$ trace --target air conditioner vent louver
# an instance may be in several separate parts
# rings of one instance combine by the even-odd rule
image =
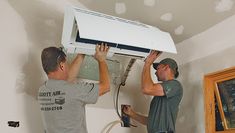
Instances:
[[[95,44],[93,45],[99,44],[103,42],[103,43],[107,43],[109,45],[107,46],[113,47],[117,47],[117,44],[113,44],[115,43],[101,41],[88,39],[81,38],[79,37],[79,33],[77,33],[76,40],[76,42],[78,42],[90,44]]]

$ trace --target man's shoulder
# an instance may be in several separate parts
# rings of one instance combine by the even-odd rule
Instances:
[[[181,86],[182,87],[181,83],[177,80],[175,79],[173,80],[169,80],[162,82],[165,84],[176,86]]]
[[[64,80],[48,80],[46,81],[40,86],[38,91],[40,92],[41,91],[49,91],[49,90],[51,91],[59,89],[64,89],[73,87],[73,84],[70,83]]]
[[[183,93],[183,89],[182,85],[178,80],[174,79],[175,80],[170,80],[163,82],[163,87],[168,90],[173,90],[171,89],[176,90],[179,92]]]

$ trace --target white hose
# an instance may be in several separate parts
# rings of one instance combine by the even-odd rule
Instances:
[[[116,121],[111,122],[105,126],[105,127],[102,129],[101,133],[109,133],[113,127],[114,127],[115,125],[120,123],[122,124],[122,121],[121,120],[116,120]],[[105,130],[108,128],[108,130],[105,132]],[[109,127],[109,128],[108,127]]]

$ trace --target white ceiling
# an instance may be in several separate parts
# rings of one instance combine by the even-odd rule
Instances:
[[[162,30],[169,32],[172,36],[176,44],[206,30],[218,23],[235,14],[235,8],[234,6],[235,0],[127,0],[77,0],[85,6],[91,10],[97,11],[103,13],[131,20],[140,22],[157,27]]]

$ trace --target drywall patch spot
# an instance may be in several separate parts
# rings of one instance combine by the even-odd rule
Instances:
[[[233,6],[234,2],[233,0],[217,0],[215,3],[215,11],[219,13],[219,12],[223,12],[231,10]]]
[[[144,0],[144,5],[153,7],[155,4],[155,0]]]
[[[175,33],[176,35],[180,35],[183,34],[184,28],[184,27],[185,26],[181,25],[175,29]]]
[[[171,22],[173,17],[172,13],[167,13],[163,14],[160,18],[161,20],[169,22],[170,20]]]
[[[124,14],[126,11],[126,7],[125,3],[116,3],[115,6],[115,10],[116,14]]]

